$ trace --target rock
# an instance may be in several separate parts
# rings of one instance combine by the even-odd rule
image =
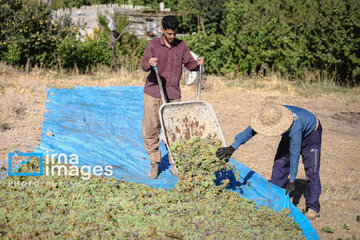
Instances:
[[[50,131],[49,131],[44,135],[50,136],[54,136],[54,134]]]

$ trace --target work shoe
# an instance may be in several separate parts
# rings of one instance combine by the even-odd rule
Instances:
[[[153,179],[157,179],[158,175],[158,163],[156,162],[151,162],[150,165],[150,171],[148,175],[149,177]]]
[[[179,177],[179,173],[175,165],[171,164],[170,170],[171,174],[177,177]]]
[[[320,213],[318,213],[314,210],[310,208],[309,208],[305,214],[306,217],[310,220],[314,220],[321,215],[318,214]]]

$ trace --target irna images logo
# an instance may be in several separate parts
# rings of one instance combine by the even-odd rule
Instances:
[[[79,166],[79,156],[74,153],[68,155],[64,153],[54,153],[50,155],[48,152],[45,156],[41,153],[19,153],[17,150],[13,153],[9,153],[9,176],[43,176],[44,174],[47,176],[76,176],[80,177],[84,180],[88,180],[92,174],[96,176],[112,176],[113,172],[113,167],[110,165],[83,165]],[[43,164],[43,159],[45,158],[45,164]],[[12,165],[19,166],[14,168]],[[43,167],[45,171],[43,172]]]
[[[42,176],[43,174],[43,154],[41,153],[19,153],[16,149],[13,153],[9,153],[8,156],[8,175],[11,176]],[[27,163],[29,161],[35,161],[35,164],[39,166],[38,171],[34,172],[20,172],[18,171],[22,168],[17,168],[13,169],[13,164],[17,166],[21,164]],[[16,160],[19,158],[24,158],[27,159],[20,162]]]

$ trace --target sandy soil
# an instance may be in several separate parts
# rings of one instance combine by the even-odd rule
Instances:
[[[360,215],[360,182],[359,178],[360,160],[358,149],[360,145],[360,96],[347,96],[343,94],[336,94],[309,98],[301,97],[293,93],[285,93],[272,89],[252,89],[236,87],[230,88],[223,85],[213,86],[209,78],[202,92],[201,98],[208,101],[212,104],[222,128],[227,144],[231,144],[236,134],[248,126],[251,114],[259,108],[262,103],[270,101],[283,104],[295,105],[308,109],[317,115],[323,125],[323,138],[320,175],[322,183],[322,193],[320,198],[321,208],[320,218],[310,222],[318,231],[321,239],[345,239],[356,235],[356,239],[360,239],[360,222],[356,222],[356,217]],[[3,118],[0,130],[0,174],[6,172],[8,153],[17,150],[21,152],[32,152],[39,144],[46,100],[46,86],[72,86],[76,85],[95,86],[139,85],[139,81],[123,81],[117,77],[113,78],[97,77],[88,78],[79,76],[68,79],[57,79],[50,76],[40,76],[35,74],[22,77],[15,75],[3,73],[0,77],[3,89],[0,85],[0,96],[12,91],[22,103],[22,109],[21,116]],[[270,179],[272,168],[273,160],[280,137],[265,137],[258,135],[242,146],[234,153],[233,158],[248,166],[265,178]],[[303,195],[306,185],[306,179],[302,164],[300,162],[296,185],[298,195],[302,194],[297,206],[300,210],[304,208],[304,199]],[[190,100],[195,99],[197,89],[193,86],[185,86],[183,90],[183,100]],[[322,228],[329,226],[335,230],[333,234],[323,232]],[[143,73],[132,77],[143,79]],[[6,98],[2,98],[0,104],[5,105]],[[348,226],[349,230],[343,229],[344,223]]]

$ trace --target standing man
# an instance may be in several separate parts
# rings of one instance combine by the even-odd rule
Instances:
[[[310,219],[314,219],[319,216],[320,209],[319,198],[321,191],[321,186],[319,173],[320,167],[320,157],[321,147],[322,127],[319,121],[314,114],[304,109],[294,106],[266,104],[263,108],[252,116],[251,125],[242,132],[236,135],[235,140],[229,147],[219,148],[215,154],[221,159],[228,159],[239,146],[245,143],[257,133],[267,136],[272,136],[281,135],[282,137],[277,150],[272,171],[271,182],[277,186],[286,188],[286,192],[290,194],[295,188],[294,182],[298,171],[298,166],[300,153],[302,157],[308,184],[305,194],[306,202],[306,216]],[[289,174],[291,178],[288,180]]]
[[[149,177],[155,179],[158,177],[158,165],[161,161],[161,154],[159,150],[159,146],[160,142],[159,137],[161,126],[159,116],[159,109],[162,104],[161,100],[160,91],[155,72],[152,67],[158,66],[158,70],[164,89],[165,97],[168,102],[180,101],[181,97],[181,91],[179,85],[182,72],[182,63],[189,70],[198,70],[199,66],[204,64],[204,59],[199,57],[196,61],[191,55],[188,46],[181,40],[175,39],[179,22],[175,16],[165,16],[162,20],[162,36],[158,38],[153,39],[147,44],[142,61],[142,69],[150,72],[146,80],[144,91],[144,100],[143,105],[144,109],[144,113],[142,125],[142,131],[144,146],[147,152],[150,156],[150,168]],[[173,161],[169,155],[169,161],[171,165],[170,170],[172,174],[177,176],[178,172]]]

